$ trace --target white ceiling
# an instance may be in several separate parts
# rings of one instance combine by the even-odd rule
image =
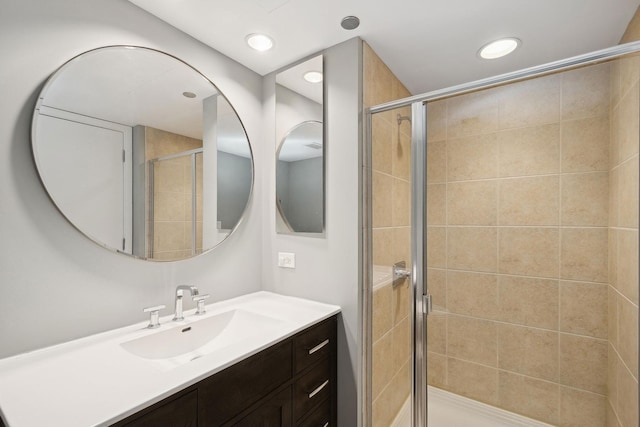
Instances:
[[[42,105],[127,126],[143,125],[198,139],[203,139],[203,103],[206,99],[218,94],[217,89],[207,80],[191,68],[169,56],[147,49],[119,47],[110,47],[89,52],[69,62],[59,70],[48,84],[43,94]],[[250,151],[245,131],[236,113],[225,98],[218,96],[216,116],[217,150],[244,157],[250,157]],[[183,92],[191,92],[196,95],[193,99],[183,96]]]
[[[277,74],[276,79],[276,83],[286,87],[291,90],[321,105],[323,104],[323,86],[321,82],[315,83],[310,83],[304,79],[305,73],[312,71],[323,72],[323,59],[321,55],[318,55]]]
[[[59,71],[48,85],[44,94],[43,105],[86,116],[130,126],[142,125],[152,127],[202,140],[202,104],[203,100],[218,93],[215,87],[191,68],[169,56],[151,50],[114,47],[94,51],[83,55],[68,63]],[[181,94],[186,91],[193,92],[197,96],[191,100]]]
[[[639,0],[329,0],[131,0],[130,1],[260,74],[264,75],[355,36],[360,36],[367,42],[413,94],[421,93],[565,58],[616,45],[639,4]],[[508,57],[492,61],[480,60],[475,54],[484,43],[505,36],[519,37],[523,43],[520,49]],[[246,34],[263,32],[273,37],[276,46],[271,51],[262,53],[251,50],[245,43]],[[357,15],[362,22],[358,29],[349,32],[340,27],[341,18],[348,15]]]

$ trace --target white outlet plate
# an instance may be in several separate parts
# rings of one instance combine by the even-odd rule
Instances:
[[[284,268],[290,268],[294,269],[295,267],[295,253],[279,252],[278,255],[278,266]]]

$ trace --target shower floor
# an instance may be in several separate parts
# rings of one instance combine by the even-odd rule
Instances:
[[[551,425],[516,414],[442,390],[428,386],[428,427],[552,427]],[[391,426],[392,427],[411,427],[411,402],[408,398]]]

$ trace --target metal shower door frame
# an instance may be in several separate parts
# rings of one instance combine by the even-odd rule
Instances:
[[[427,295],[426,281],[426,104],[422,100],[410,103],[412,109],[411,168],[411,258],[410,281],[412,301],[411,310],[412,378],[411,384],[412,426],[426,426],[427,419],[426,332],[426,312],[430,305],[425,299]],[[370,378],[372,366],[371,347],[372,349],[372,307],[373,295],[370,284],[372,277],[371,267],[373,263],[373,243],[371,235],[372,203],[372,154],[371,150],[372,126],[372,114],[387,111],[398,107],[387,108],[383,105],[367,110],[365,120],[365,137],[366,143],[362,154],[363,158],[362,178],[364,182],[362,200],[364,214],[362,220],[363,237],[362,242],[363,261],[366,266],[361,273],[365,285],[361,290],[361,326],[362,336],[360,350],[361,359],[360,379],[359,426],[372,426],[372,383]],[[403,104],[397,107],[407,106]]]
[[[371,235],[372,201],[372,115],[398,108],[410,106],[412,111],[411,167],[411,250],[412,264],[411,268],[412,358],[412,427],[424,427],[428,426],[427,389],[426,319],[430,306],[426,276],[426,207],[427,193],[426,186],[427,142],[426,129],[428,120],[426,110],[428,102],[554,73],[609,60],[626,55],[640,52],[640,40],[550,63],[402,99],[371,107],[365,111],[365,144],[363,152],[363,192],[362,196],[363,226],[362,250],[363,254],[361,301],[362,312],[361,321],[362,337],[360,351],[361,355],[360,386],[360,425],[369,427],[372,422],[371,382],[370,378],[372,365],[371,356],[372,309],[373,293],[371,287],[373,245]]]
[[[148,225],[148,247],[146,253],[146,257],[153,258],[154,254],[153,248],[154,246],[154,218],[155,211],[154,207],[155,199],[155,165],[162,161],[171,160],[182,157],[190,157],[191,169],[191,189],[192,193],[191,204],[191,220],[192,224],[191,231],[191,256],[196,255],[196,242],[197,232],[196,228],[197,214],[196,182],[197,178],[196,167],[197,162],[196,158],[198,154],[203,155],[203,148],[197,148],[195,149],[147,160],[148,188],[149,207],[146,221]]]
[[[427,268],[426,256],[427,252],[426,243],[427,222],[426,217],[427,185],[427,124],[426,103],[420,101],[412,103],[411,178],[411,254],[412,261],[411,282],[412,297],[411,312],[413,321],[411,326],[412,332],[412,426],[427,426],[427,332],[426,317],[429,313],[431,307],[426,278]]]

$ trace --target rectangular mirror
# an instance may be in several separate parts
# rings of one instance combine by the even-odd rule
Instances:
[[[325,154],[324,131],[324,107],[323,56],[319,55],[278,73],[276,77],[276,140],[278,144],[276,156],[276,229],[278,233],[291,234],[308,234],[314,236],[324,235],[324,187],[324,160]]]

